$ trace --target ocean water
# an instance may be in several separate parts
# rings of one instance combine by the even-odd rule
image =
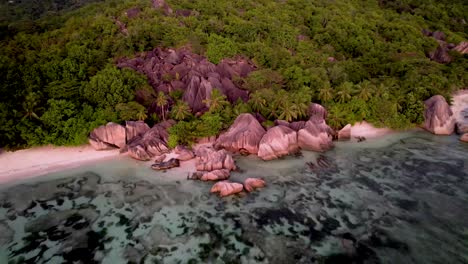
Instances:
[[[0,263],[274,263],[468,263],[468,144],[459,142],[457,137],[440,137],[421,132],[397,134],[360,143],[338,142],[334,150],[324,153],[303,152],[301,157],[291,156],[280,160],[264,162],[252,157],[237,157],[236,162],[241,171],[232,174],[231,181],[241,181],[248,177],[262,177],[267,181],[267,187],[257,191],[224,198],[209,193],[212,183],[187,180],[186,174],[179,171],[155,172],[143,163],[124,158],[102,162],[18,183],[0,186]]]

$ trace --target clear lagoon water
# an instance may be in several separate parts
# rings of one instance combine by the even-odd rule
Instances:
[[[213,184],[185,179],[187,174],[176,171],[157,172],[150,169],[147,164],[123,158],[98,163],[13,184],[0,186],[0,263],[281,263],[468,263],[468,144],[459,142],[457,137],[443,137],[421,132],[409,132],[360,143],[339,142],[334,150],[322,154],[303,151],[303,157],[288,157],[276,161],[264,162],[252,157],[237,157],[236,162],[241,171],[232,174],[231,180],[240,181],[248,177],[264,177],[268,187],[255,192],[224,198],[208,193]],[[327,161],[327,166],[317,165],[317,158]]]

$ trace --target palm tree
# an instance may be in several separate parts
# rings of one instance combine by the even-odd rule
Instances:
[[[366,80],[367,81],[362,82],[356,86],[359,90],[358,98],[359,96],[359,98],[365,101],[367,101],[371,98],[376,87],[370,82]]]
[[[327,85],[326,85],[320,89],[319,88],[319,93],[318,97],[322,103],[325,103],[330,101],[333,99],[333,95],[332,93],[333,91],[329,84],[327,82]]]
[[[211,94],[210,98],[203,100],[203,104],[204,103],[209,107],[209,111],[212,112],[221,112],[224,108],[225,106],[229,105],[229,103],[226,99],[226,95],[221,94],[220,90],[216,89],[213,89],[211,93]]]
[[[173,118],[176,120],[183,120],[190,116],[191,114],[191,110],[188,104],[182,101],[178,101],[172,108],[171,113],[172,118]]]
[[[24,111],[24,117],[22,118],[30,118],[28,119],[34,118],[39,120],[40,119],[36,113],[37,107],[39,103],[39,97],[36,93],[32,92],[31,92],[27,94],[23,103],[22,102],[22,106]]]
[[[254,111],[260,112],[264,110],[266,106],[266,100],[260,91],[259,92],[258,90],[253,93],[251,93],[249,97],[250,97],[249,101],[248,101]]]
[[[168,103],[167,97],[165,96],[164,92],[160,91],[156,99],[156,103],[158,107],[161,107],[161,109],[163,120],[163,121],[167,120],[165,118],[165,107]]]
[[[290,122],[298,117],[298,111],[299,113],[297,106],[292,103],[293,102],[288,101],[287,102],[280,106],[279,109],[280,113],[281,113],[278,118],[279,119],[284,120],[288,122]]]
[[[338,91],[336,95],[337,98],[339,103],[344,103],[348,101],[352,98],[353,90],[353,84],[350,82],[344,82],[338,87]]]

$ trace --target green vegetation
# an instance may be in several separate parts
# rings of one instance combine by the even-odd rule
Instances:
[[[180,121],[171,131],[171,144],[193,142],[196,138],[215,134],[229,124],[239,112],[258,112],[268,119],[267,124],[278,118],[290,121],[305,118],[307,105],[312,101],[323,104],[330,111],[328,123],[337,128],[349,123],[364,119],[377,125],[399,128],[422,122],[422,101],[435,94],[449,95],[453,90],[468,86],[468,56],[451,52],[453,63],[439,64],[428,59],[426,55],[439,45],[433,38],[423,36],[422,29],[443,31],[447,36],[447,42],[456,43],[468,39],[468,5],[463,0],[419,0],[310,1],[298,0],[278,1],[268,0],[210,1],[166,0],[173,10],[186,9],[195,10],[198,15],[185,17],[165,16],[161,11],[153,9],[149,0],[104,1],[92,3],[88,1],[42,2],[3,3],[0,24],[0,146],[17,147],[46,144],[66,145],[83,144],[92,128],[110,121],[119,122],[126,119],[145,120],[151,122],[172,118]],[[114,59],[159,47],[178,47],[187,45],[216,64],[225,57],[240,55],[253,59],[259,70],[246,78],[236,78],[236,82],[250,92],[250,100],[246,103],[227,104],[225,98],[215,90],[212,98],[205,103],[211,110],[198,118],[192,115],[188,106],[181,101],[181,93],[161,94],[149,89],[146,79],[134,71],[116,69]],[[133,7],[140,7],[142,11],[137,17],[129,19],[124,12]],[[114,18],[126,24],[129,35],[121,34]],[[155,113],[154,105],[163,112]],[[148,95],[139,99],[139,93]]]

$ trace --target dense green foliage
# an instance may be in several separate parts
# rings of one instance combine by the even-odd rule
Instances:
[[[452,52],[453,63],[439,64],[428,59],[427,54],[439,45],[433,38],[422,36],[422,28],[446,32],[448,42],[455,43],[468,39],[468,7],[464,1],[406,0],[330,1],[326,0],[310,1],[298,0],[278,1],[268,0],[210,1],[166,0],[173,10],[188,9],[197,11],[197,15],[188,17],[168,16],[152,8],[149,0],[107,1],[88,4],[76,10],[61,14],[41,13],[63,7],[41,7],[29,15],[28,6],[9,6],[1,22],[0,65],[0,146],[12,147],[45,144],[82,144],[91,129],[109,121],[119,122],[125,119],[139,119],[153,122],[171,117],[182,121],[171,131],[171,142],[188,143],[199,137],[215,134],[227,124],[240,112],[259,112],[271,121],[277,119],[296,120],[305,118],[305,109],[310,101],[321,103],[330,110],[329,124],[337,128],[347,123],[365,119],[377,125],[399,128],[422,122],[422,101],[435,94],[448,95],[454,90],[468,85],[468,57]],[[205,102],[213,109],[200,117],[194,117],[180,99],[180,94],[162,95],[149,90],[144,77],[132,71],[114,68],[114,59],[159,47],[191,46],[194,52],[203,54],[215,63],[225,57],[243,55],[253,60],[260,70],[237,82],[251,92],[249,102],[232,105],[223,104],[223,98],[215,102]],[[134,96],[137,91],[149,94],[162,112],[149,111],[152,102],[135,100]],[[137,6],[143,10],[136,18],[130,19],[124,15],[125,10]],[[120,33],[115,18],[127,24],[128,35]],[[224,121],[224,126],[215,123]]]

